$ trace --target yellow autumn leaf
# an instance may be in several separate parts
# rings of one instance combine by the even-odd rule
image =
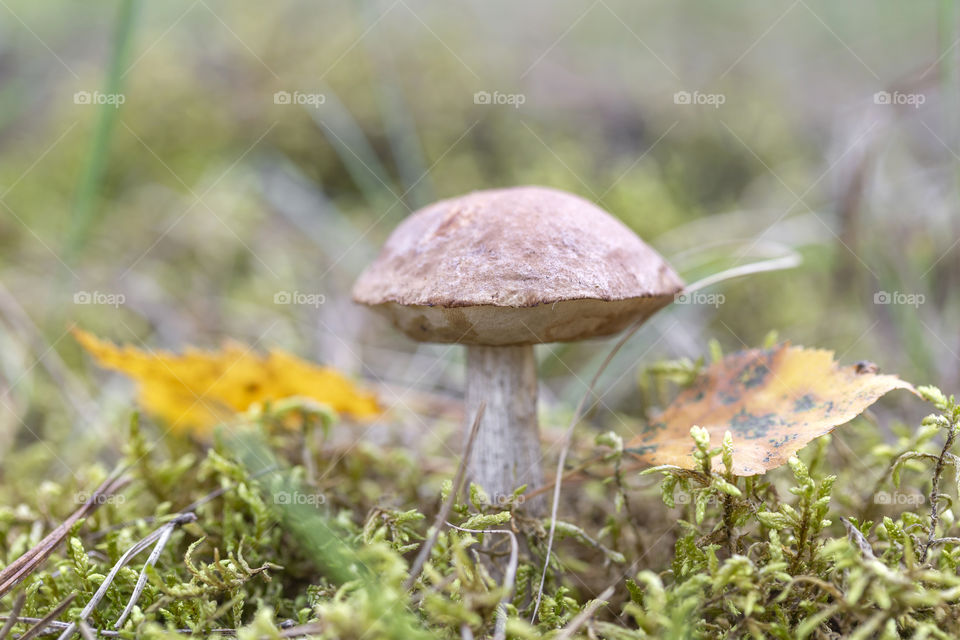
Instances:
[[[74,336],[101,366],[121,372],[138,382],[139,401],[143,409],[166,422],[176,432],[207,433],[212,427],[257,404],[296,396],[310,398],[337,411],[360,419],[378,415],[380,409],[373,394],[361,390],[335,369],[319,366],[280,350],[271,350],[265,357],[236,342],[227,342],[218,352],[188,348],[181,356],[166,351],[148,352],[128,345],[120,346],[101,340],[89,333],[75,329]]]
[[[733,474],[745,476],[758,474],[781,465],[810,441],[853,419],[888,391],[900,388],[916,392],[912,385],[892,375],[877,375],[873,367],[863,365],[841,366],[833,360],[833,351],[796,347],[785,344],[767,350],[753,349],[734,353],[707,368],[690,387],[681,392],[668,408],[627,445],[626,450],[649,465],[673,465],[685,468],[695,468],[690,430],[694,424],[708,430],[713,445],[719,445],[728,430],[733,438]]]

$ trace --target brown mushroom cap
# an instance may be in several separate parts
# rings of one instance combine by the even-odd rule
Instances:
[[[619,332],[635,320],[645,319],[670,302],[684,284],[667,262],[620,221],[583,198],[554,189],[529,186],[475,192],[432,204],[411,214],[391,234],[377,259],[360,276],[353,289],[354,300],[373,307],[388,315],[396,326],[417,341],[487,345],[508,345],[577,340]]]

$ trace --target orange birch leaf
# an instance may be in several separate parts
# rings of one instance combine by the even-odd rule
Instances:
[[[680,392],[670,406],[627,444],[626,450],[648,465],[672,465],[690,469],[695,468],[690,430],[695,424],[709,431],[712,446],[719,446],[726,432],[730,431],[733,438],[733,473],[740,476],[757,475],[781,465],[812,440],[853,419],[883,395],[894,389],[906,389],[916,393],[913,386],[893,375],[880,375],[865,365],[841,366],[833,360],[833,351],[796,347],[784,344],[767,350],[753,349],[734,353],[708,367],[690,387]]]
[[[380,414],[380,408],[373,394],[362,390],[335,369],[308,362],[280,350],[274,350],[264,356],[237,342],[228,342],[220,350],[210,351],[188,348],[180,355],[164,351],[145,351],[128,345],[118,346],[80,330],[74,330],[74,336],[102,367],[119,371],[137,382],[140,403],[145,411],[161,419],[175,432],[192,432],[204,435],[215,425],[228,420],[254,405],[296,396],[309,398],[326,405],[335,411],[359,418],[367,418]]]

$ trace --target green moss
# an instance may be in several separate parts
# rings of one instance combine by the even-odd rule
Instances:
[[[705,430],[692,428],[698,466],[693,471],[666,466],[635,473],[624,458],[623,437],[613,432],[577,438],[580,475],[566,484],[538,619],[531,625],[549,523],[523,514],[521,495],[493,506],[476,486],[455,502],[449,521],[467,529],[506,528],[515,532],[522,548],[512,595],[502,588],[509,552],[508,538],[443,528],[411,590],[404,589],[414,557],[428,538],[439,506],[448,494],[455,464],[423,473],[410,455],[368,444],[337,451],[333,439],[340,424],[305,435],[280,428],[281,414],[258,413],[252,430],[225,430],[212,448],[176,446],[151,450],[149,428],[131,421],[121,466],[131,483],[72,529],[65,544],[16,589],[26,595],[22,616],[41,618],[72,593],[77,597],[59,619],[74,621],[124,552],[187,508],[197,517],[174,528],[121,632],[123,637],[161,638],[239,629],[239,637],[274,637],[295,624],[319,638],[459,638],[465,628],[478,638],[495,633],[500,599],[506,597],[507,637],[543,637],[566,627],[587,612],[579,636],[603,638],[697,638],[956,637],[960,632],[960,537],[954,537],[952,503],[960,481],[952,446],[960,414],[954,399],[929,386],[920,392],[937,411],[915,428],[897,424],[893,443],[865,420],[845,428],[857,434],[859,464],[887,472],[866,486],[858,469],[842,463],[843,448],[822,437],[786,466],[759,477],[739,478],[712,466],[714,456],[730,462],[732,442],[711,443]],[[12,478],[0,517],[4,565],[31,548],[49,526],[78,506],[77,497],[108,475],[95,463],[70,480],[31,491],[34,477]],[[112,629],[133,593],[148,553],[146,549],[117,574],[88,621],[98,629]],[[686,365],[666,364],[651,372],[687,384]],[[610,584],[615,594],[605,603],[590,603]],[[304,467],[304,450],[315,457]]]

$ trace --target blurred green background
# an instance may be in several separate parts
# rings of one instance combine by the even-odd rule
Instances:
[[[712,336],[728,350],[757,345],[771,328],[798,344],[834,349],[845,364],[866,358],[913,381],[957,388],[960,345],[960,221],[957,198],[960,140],[958,8],[952,1],[641,2],[624,0],[443,3],[414,0],[348,2],[104,1],[93,3],[0,1],[0,448],[25,447],[82,435],[117,440],[117,422],[130,408],[130,384],[95,369],[67,333],[73,323],[104,337],[149,348],[215,347],[228,337],[262,348],[280,347],[363,378],[399,413],[417,393],[457,399],[462,389],[463,352],[454,346],[413,344],[349,298],[351,284],[398,221],[424,203],[476,189],[530,183],[570,190],[614,212],[671,261],[688,281],[793,249],[805,258],[799,269],[754,275],[709,288],[722,304],[674,304],[654,318],[614,361],[601,380],[595,422],[637,409],[636,371],[660,358],[699,357]],[[577,400],[612,342],[539,347],[547,427]],[[323,304],[281,304],[284,293],[322,296]]]

